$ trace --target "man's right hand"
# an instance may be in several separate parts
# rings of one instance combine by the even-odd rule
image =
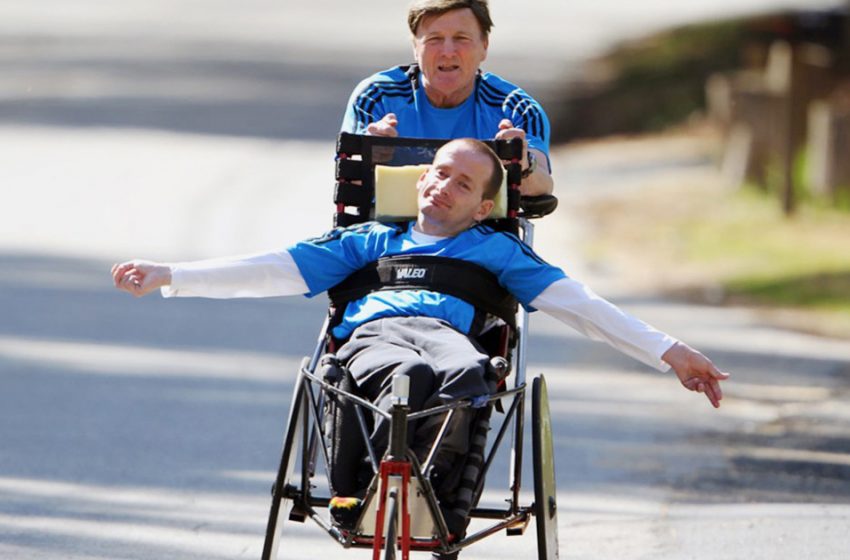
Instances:
[[[395,113],[388,113],[381,120],[368,124],[366,130],[367,134],[376,136],[393,137],[397,137],[398,135],[397,127],[398,123]]]
[[[135,296],[140,297],[171,283],[171,270],[169,266],[148,261],[138,260],[133,260],[123,263],[113,265],[111,271],[114,284],[116,288],[127,292]]]

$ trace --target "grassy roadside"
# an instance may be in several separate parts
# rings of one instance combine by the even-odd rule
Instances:
[[[710,303],[752,305],[762,312],[769,321],[800,330],[850,339],[850,214],[806,206],[792,219],[783,218],[776,199],[745,189],[732,190],[715,184],[700,183],[650,186],[641,190],[587,203],[588,222],[593,224],[589,252],[591,258],[613,262],[616,268],[628,270],[670,294]]]

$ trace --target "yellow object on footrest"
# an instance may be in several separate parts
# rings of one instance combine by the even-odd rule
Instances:
[[[361,501],[359,498],[353,497],[342,497],[339,496],[331,498],[329,503],[330,507],[337,509],[353,509],[360,505]]]
[[[360,515],[362,507],[362,500],[355,497],[345,497],[337,496],[330,499],[329,506],[330,514],[336,524],[345,529],[353,529]]]

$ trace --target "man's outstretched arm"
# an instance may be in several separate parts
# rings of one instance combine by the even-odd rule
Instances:
[[[216,298],[267,297],[306,294],[309,289],[294,260],[287,250],[249,255],[170,264],[139,260],[133,260],[112,266],[112,274],[115,287],[139,297],[161,288],[165,297],[182,296]]]
[[[720,382],[728,378],[729,374],[720,372],[707,357],[639,319],[628,314],[595,293],[582,283],[570,278],[564,278],[553,283],[531,302],[532,306],[553,316],[592,339],[605,342],[622,352],[661,371],[673,369],[683,386],[689,390],[704,393],[714,407],[718,407],[722,398]]]

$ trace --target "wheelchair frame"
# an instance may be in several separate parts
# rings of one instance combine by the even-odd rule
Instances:
[[[515,344],[502,349],[513,366],[513,387],[503,383],[495,394],[483,399],[457,401],[417,412],[409,412],[403,380],[393,379],[393,407],[388,413],[371,402],[338,387],[338,370],[323,366],[322,357],[329,351],[331,316],[326,319],[312,355],[303,359],[294,387],[278,473],[272,489],[272,498],[262,558],[275,560],[284,519],[303,522],[309,517],[343,547],[372,548],[374,560],[396,558],[397,550],[407,560],[411,551],[426,551],[449,555],[504,529],[510,536],[523,534],[533,515],[536,519],[539,560],[558,558],[557,512],[551,429],[545,380],[542,375],[531,381],[531,418],[534,485],[534,502],[528,505],[520,504],[526,390],[527,312],[520,306],[517,313]],[[470,535],[459,536],[450,534],[427,473],[452,417],[459,409],[491,407],[508,402],[495,439],[483,448],[483,465],[474,489],[468,518],[489,520],[489,524]],[[329,508],[332,496],[315,494],[318,458],[323,458],[329,494],[333,491],[325,420],[326,404],[332,399],[345,399],[354,404],[360,436],[364,439],[374,474],[363,502],[365,506],[354,527],[342,528],[319,510]],[[437,148],[448,140],[394,139],[342,134],[338,142],[338,151],[335,225],[347,226],[371,218],[373,150],[403,146]],[[510,228],[530,246],[533,242],[533,225],[529,220],[554,210],[553,198],[521,201],[519,193],[521,141],[488,141],[508,164],[508,216],[500,226]],[[508,496],[505,508],[481,508],[476,506],[484,488],[486,476],[507,434],[512,436]],[[445,414],[442,426],[423,465],[407,447],[407,422],[438,414]],[[390,441],[386,454],[378,459],[371,444],[365,416],[364,411],[390,419]],[[415,493],[421,518],[423,502],[434,529],[426,536],[412,534],[411,492]],[[352,153],[360,155],[360,159],[351,159]],[[367,518],[374,512],[374,523]]]

